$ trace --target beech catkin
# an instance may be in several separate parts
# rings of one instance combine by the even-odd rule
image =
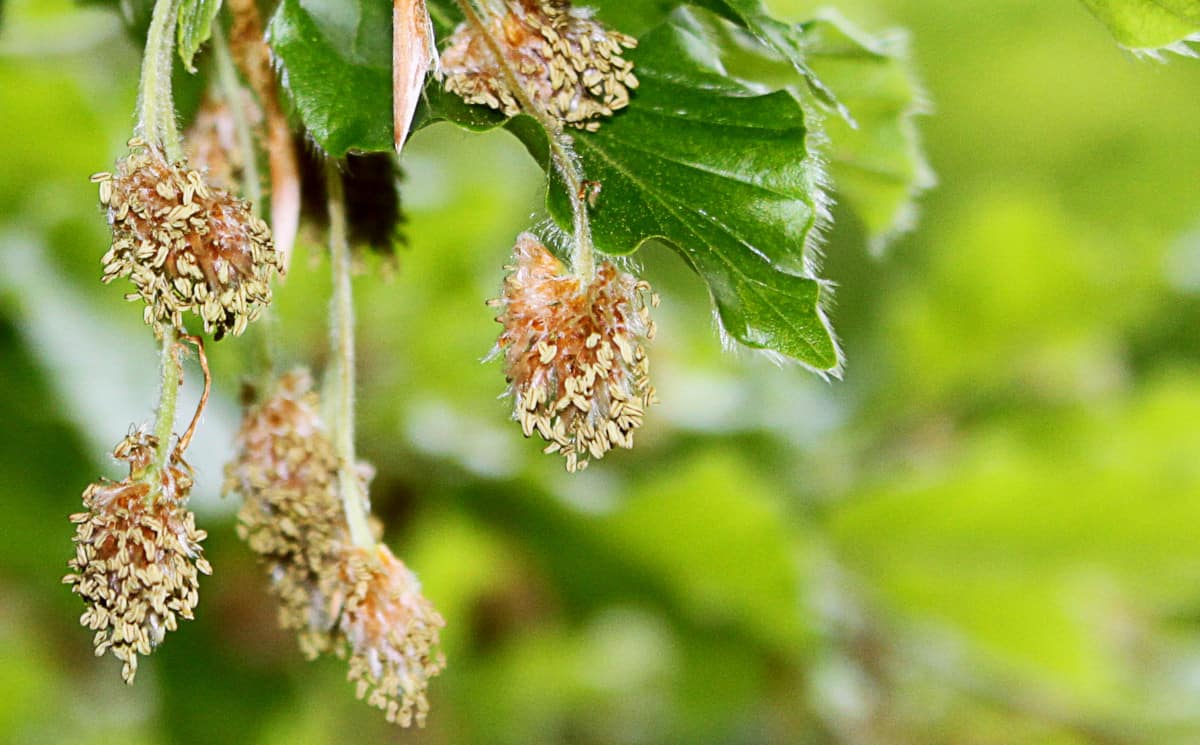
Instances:
[[[533,234],[525,233],[517,238],[512,266],[504,284],[502,296],[490,303],[501,311],[497,319],[504,327],[496,346],[503,355],[515,413],[527,438],[535,432],[550,443],[545,452],[562,452],[568,472],[586,468],[590,458],[602,458],[612,447],[632,448],[634,432],[642,425],[645,410],[657,400],[649,378],[649,364],[644,345],[656,332],[647,307],[658,303],[648,284],[606,262],[599,265],[591,283],[569,273]]]

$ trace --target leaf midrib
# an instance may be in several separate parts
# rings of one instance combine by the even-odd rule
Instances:
[[[793,329],[795,338],[805,347],[810,350],[812,361],[821,360],[824,364],[825,357],[794,324],[791,318],[778,310],[774,303],[770,303],[760,288],[768,286],[745,273],[721,251],[707,242],[699,232],[674,208],[676,205],[656,190],[651,189],[639,178],[610,156],[599,144],[580,138],[582,145],[591,149],[622,175],[627,178],[664,207],[678,224],[697,239],[698,243],[707,247],[712,255],[716,256],[734,272],[743,279],[743,285],[751,292],[788,327]],[[739,243],[743,241],[722,225],[721,228],[724,232]],[[801,275],[792,275],[798,278],[816,282],[817,278]],[[669,235],[647,236],[656,237],[676,243]],[[769,266],[770,271],[781,271],[773,266]],[[828,365],[825,369],[834,369],[836,362],[832,365]],[[687,251],[687,247],[679,246],[683,250]]]

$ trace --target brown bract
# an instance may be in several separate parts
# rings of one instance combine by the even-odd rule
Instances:
[[[655,335],[647,304],[658,304],[648,284],[608,263],[599,265],[591,284],[566,272],[563,266],[532,233],[525,233],[517,238],[513,265],[505,280],[502,297],[491,304],[501,310],[497,319],[504,327],[496,346],[504,355],[506,372],[514,402],[514,415],[527,438],[535,432],[550,443],[545,452],[562,452],[568,472],[586,468],[589,457],[602,458],[612,447],[632,447],[634,431],[642,424],[645,409],[657,401],[648,376],[648,361],[643,344]]]
[[[157,442],[152,436],[136,432],[125,439],[114,451],[114,456],[130,463],[130,476],[118,483],[104,481],[91,484],[82,496],[86,511],[70,516],[76,527],[76,556],[69,563],[72,572],[63,579],[88,605],[79,622],[95,632],[94,643],[97,656],[109,651],[123,662],[122,677],[131,684],[136,676],[139,655],[148,655],[163,640],[165,633],[176,629],[180,618],[191,619],[198,600],[198,573],[212,574],[199,546],[207,534],[195,527],[194,515],[183,506],[192,485],[190,467],[177,456],[151,482],[149,468]]]
[[[240,334],[271,300],[270,273],[280,267],[267,224],[253,215],[244,201],[209,185],[202,174],[183,163],[169,163],[158,149],[133,139],[130,155],[118,163],[116,174],[100,173],[91,178],[99,184],[101,204],[106,205],[113,238],[112,246],[103,258],[105,282],[128,276],[138,290],[126,298],[146,302],[144,318],[160,335],[166,327],[183,328],[183,312],[192,311],[203,319],[205,331],[214,332],[218,340],[227,333]]]
[[[418,579],[385,545],[379,544],[373,549],[356,548],[347,552],[343,566],[343,580],[349,592],[339,623],[343,644],[338,653],[349,658],[349,679],[356,682],[356,695],[385,712],[388,720],[408,727],[412,722],[423,727],[429,708],[426,693],[429,679],[445,668],[445,658],[438,649],[439,633],[446,623],[422,594]]]
[[[238,534],[267,566],[272,590],[279,602],[280,627],[297,633],[302,652],[310,659],[331,648],[333,630],[344,594],[341,578],[341,556],[349,535],[338,492],[338,459],[318,412],[319,403],[308,372],[301,370],[282,376],[271,398],[247,411],[238,437],[238,456],[227,468],[225,489],[243,496],[243,505],[238,514]]]
[[[271,222],[282,273],[287,272],[295,239],[298,231],[301,205],[300,175],[296,149],[287,115],[280,100],[277,77],[272,62],[261,15],[256,0],[228,0],[225,4],[231,14],[230,46],[234,59],[261,105],[266,125],[266,144],[270,170],[271,192]]]
[[[512,89],[505,67],[510,71],[525,96],[543,112],[565,125],[594,131],[600,127],[600,119],[629,104],[631,90],[639,86],[631,62],[622,56],[624,49],[636,47],[636,39],[608,28],[590,17],[589,11],[574,8],[564,0],[509,0],[505,15],[491,19],[488,34],[497,41],[504,61],[498,60],[488,42],[475,27],[465,23],[457,27],[440,59],[446,88],[470,103],[485,105],[512,116],[522,112],[521,95]]]

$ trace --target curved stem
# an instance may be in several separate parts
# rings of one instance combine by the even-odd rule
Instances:
[[[588,284],[594,276],[595,262],[587,198],[587,187],[577,155],[573,151],[571,138],[564,131],[561,123],[538,105],[522,86],[516,71],[512,68],[503,52],[503,42],[498,40],[471,0],[456,0],[467,21],[485,42],[502,72],[509,89],[525,113],[536,118],[547,134],[551,159],[567,190],[573,217],[573,233],[572,270]],[[484,4],[483,15],[493,15],[504,11],[493,0]]]
[[[171,81],[179,0],[156,0],[143,57],[139,93],[137,133],[153,145],[162,147],[168,160],[173,161],[182,158],[182,149],[176,123],[171,86]]]
[[[345,200],[341,177],[335,162],[326,163],[326,180],[328,197],[330,256],[333,284],[331,310],[331,334],[333,357],[325,387],[333,413],[332,421],[334,446],[339,459],[338,476],[344,511],[353,542],[360,547],[373,548],[375,541],[369,524],[367,496],[357,470],[357,459],[354,446],[355,378],[354,315],[351,279],[351,259],[347,236]]]

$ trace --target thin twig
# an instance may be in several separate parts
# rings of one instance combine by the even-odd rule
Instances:
[[[328,198],[330,255],[333,284],[331,312],[332,369],[327,371],[325,389],[330,395],[329,403],[333,408],[334,445],[339,459],[338,476],[344,511],[353,542],[360,547],[373,548],[376,543],[369,524],[367,496],[358,473],[354,441],[355,395],[355,361],[353,296],[351,281],[351,258],[347,235],[345,198],[341,174],[333,160],[326,164],[326,179]]]

